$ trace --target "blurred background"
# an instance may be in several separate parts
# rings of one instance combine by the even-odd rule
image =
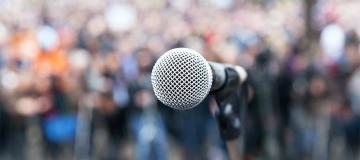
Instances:
[[[249,105],[245,123],[246,129],[245,160],[332,160],[351,160],[360,159],[360,54],[359,50],[360,14],[360,1],[355,0],[85,0],[0,0],[0,160],[82,159],[127,160],[228,160],[225,144],[221,139],[213,114],[217,106],[211,96],[194,109],[185,112],[175,111],[158,103],[154,95],[149,78],[152,67],[158,57],[166,51],[176,47],[188,47],[200,52],[207,60],[244,66],[251,74]]]

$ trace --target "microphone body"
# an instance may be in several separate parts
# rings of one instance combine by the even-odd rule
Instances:
[[[176,48],[168,51],[157,60],[152,70],[151,77],[151,81],[156,97],[164,104],[175,109],[182,110],[193,108],[206,98],[209,93],[213,94],[220,109],[215,113],[219,128],[221,137],[227,141],[227,146],[229,151],[230,159],[235,160],[242,159],[244,142],[244,134],[241,133],[244,127],[241,122],[245,120],[247,93],[247,86],[246,82],[247,74],[245,70],[240,66],[230,65],[212,62],[208,62],[200,54],[193,50],[186,48]]]
[[[212,62],[208,62],[197,52],[191,49],[185,48],[176,48],[168,51],[158,59],[153,68],[151,75],[151,80],[156,97],[164,104],[175,109],[182,110],[190,109],[194,107],[204,100],[209,93],[213,93],[224,90],[237,88],[246,80],[247,76],[246,70],[239,66]]]
[[[246,79],[247,78],[247,74],[244,68],[241,67],[236,65],[232,65],[224,64],[213,62],[208,62],[212,70],[213,76],[211,91],[212,92],[217,91],[223,89],[223,88],[227,81],[227,79],[237,79],[231,86],[227,86],[225,87],[230,87],[232,88],[240,86]],[[226,72],[226,69],[234,70],[237,73],[235,74],[230,74]]]

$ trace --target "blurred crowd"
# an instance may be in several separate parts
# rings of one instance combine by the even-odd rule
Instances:
[[[180,112],[160,104],[155,98],[150,81],[151,69],[157,58],[167,50],[178,47],[192,48],[202,54],[207,60],[244,66],[250,74],[249,105],[245,123],[245,159],[294,159],[305,160],[345,159],[354,160],[360,158],[360,64],[359,39],[360,23],[355,20],[360,18],[359,0],[317,0],[310,12],[315,40],[308,40],[305,22],[304,1],[290,0],[249,1],[245,0],[118,0],[0,0],[0,159],[35,159],[117,159],[196,160],[200,159],[219,160],[228,159],[225,144],[220,138],[216,120],[213,115],[217,106],[211,96],[192,110]]]

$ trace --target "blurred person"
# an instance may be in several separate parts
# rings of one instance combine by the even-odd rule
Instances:
[[[151,67],[154,61],[150,53],[145,50],[140,52],[136,55],[139,64],[140,74],[136,81],[132,82],[130,86],[131,91],[133,95],[133,102],[134,104],[133,113],[131,117],[131,127],[134,134],[136,149],[135,159],[142,160],[152,159],[161,160],[169,159],[168,154],[169,150],[168,148],[167,135],[165,131],[165,127],[163,117],[159,113],[157,107],[155,94],[152,91],[150,80],[150,75]]]
[[[305,104],[308,80],[306,77],[309,63],[305,55],[305,50],[303,40],[304,39],[300,38],[289,45],[289,48],[287,52],[287,56],[283,63],[278,77],[277,78],[277,88],[279,110],[279,123],[280,135],[283,136],[280,140],[280,142],[282,149],[282,158],[287,158],[306,159],[308,155],[304,152],[308,151],[305,146],[304,135],[306,134],[301,132],[304,130],[305,118],[301,116],[305,116],[305,112],[306,104]]]
[[[347,65],[348,71],[347,73],[348,77],[348,93],[350,97],[350,99],[352,110],[355,114],[360,114],[360,110],[359,108],[360,104],[358,101],[358,97],[359,97],[357,89],[358,85],[359,85],[357,80],[359,67],[360,63],[359,49],[360,43],[357,33],[355,31],[351,31],[347,33],[346,44],[346,54],[345,52],[346,56],[348,67]]]
[[[155,110],[154,106],[150,106],[151,100],[154,105],[155,103],[155,97],[151,96],[153,94],[149,91],[138,91],[135,96],[135,102],[137,106],[141,109],[138,113],[134,113],[132,120],[132,126],[135,134],[136,148],[136,159],[143,160],[151,159],[162,160],[168,159],[168,148],[167,146],[165,130],[163,122],[160,118],[161,118]],[[149,106],[151,108],[145,108]]]
[[[290,156],[289,153],[291,150],[289,144],[290,139],[291,135],[291,112],[294,104],[297,100],[293,98],[300,95],[294,95],[293,84],[297,77],[296,74],[302,68],[299,66],[306,65],[303,63],[301,63],[301,55],[304,49],[302,41],[298,40],[288,46],[287,54],[284,61],[280,63],[280,69],[279,74],[276,80],[276,88],[278,97],[279,127],[279,137],[280,135],[279,142],[281,147],[282,153],[282,157],[285,158]]]
[[[9,119],[8,120],[8,115],[5,111],[3,105],[4,107],[3,99],[2,101],[1,99],[0,104],[1,102],[0,107],[1,105],[0,110],[0,158],[3,157],[6,151],[5,148],[6,147],[9,140],[7,139],[9,138],[7,134],[9,134],[7,123],[6,123]]]
[[[346,157],[346,159],[357,159],[360,157],[359,153],[360,141],[359,133],[360,135],[360,129],[358,126],[359,121],[358,100],[359,97],[358,92],[359,81],[358,83],[359,71],[359,39],[357,33],[353,31],[349,31],[346,36],[345,51],[344,63],[341,71],[341,75],[339,79],[340,84],[344,84],[347,88],[341,88],[341,92],[344,96],[341,105],[335,112],[333,116],[333,123],[331,135],[331,142],[330,149],[337,151],[338,154],[332,154],[335,156],[339,156]],[[335,146],[334,142],[344,142],[339,146]]]
[[[249,69],[250,77],[251,77],[250,82],[253,87],[254,96],[249,105],[250,105],[248,115],[249,113],[249,124],[248,129],[249,139],[252,139],[247,142],[249,156],[254,155],[261,155],[270,159],[278,159],[280,155],[280,150],[277,137],[278,132],[277,128],[279,123],[277,118],[278,116],[277,112],[278,108],[277,95],[275,91],[276,87],[276,81],[278,69],[274,60],[274,54],[264,41],[260,39],[260,41],[255,45],[258,49],[259,53],[255,53],[255,64]]]
[[[211,114],[209,108],[210,98],[206,98],[204,101],[190,111],[188,112],[182,112],[170,111],[172,118],[170,119],[166,119],[170,125],[176,126],[176,130],[174,135],[177,142],[182,148],[181,149],[182,158],[191,160],[200,159],[206,159],[207,153],[209,148],[205,145],[208,143],[207,138],[212,134],[207,132],[207,126],[211,124],[217,124],[210,120],[214,119]],[[218,145],[215,138],[214,143]],[[219,132],[218,130],[215,131]]]
[[[313,65],[310,65],[307,71],[306,77],[308,82],[308,88],[306,93],[305,102],[305,113],[309,120],[310,120],[303,126],[307,128],[303,129],[306,137],[304,137],[309,149],[313,149],[309,152],[311,159],[327,159],[328,153],[327,147],[329,142],[329,135],[331,112],[336,105],[333,99],[334,97],[333,92],[334,88],[332,87],[329,79],[326,74]]]
[[[40,93],[43,100],[43,105],[47,106],[48,110],[42,114],[44,134],[46,142],[46,148],[49,154],[49,158],[57,159],[69,158],[73,155],[72,151],[75,135],[76,121],[76,115],[74,114],[76,110],[76,103],[70,100],[70,94],[67,92],[61,79],[55,76],[53,76],[48,78],[44,78],[43,81],[39,81],[38,87],[42,87]],[[39,86],[40,85],[46,85],[44,86]]]
[[[73,152],[72,152],[75,135],[76,121],[76,111],[77,103],[75,99],[71,99],[72,95],[68,87],[67,75],[70,73],[70,66],[66,50],[61,46],[58,32],[52,26],[44,25],[38,28],[37,38],[40,48],[39,53],[34,60],[32,68],[35,75],[35,88],[40,96],[40,105],[47,107],[47,110],[42,113],[41,115],[43,131],[46,144],[47,157],[55,159],[61,159],[72,156]]]
[[[306,50],[300,46],[299,50],[295,51],[289,64],[290,66],[292,78],[290,79],[291,87],[291,91],[290,93],[292,102],[290,104],[290,132],[291,138],[288,143],[289,147],[288,151],[290,157],[296,157],[299,159],[326,159],[328,156],[328,150],[327,150],[329,135],[331,110],[337,105],[333,98],[336,97],[333,93],[335,88],[331,82],[331,79],[324,68],[315,60],[305,57],[306,52],[316,52],[313,50]]]
[[[7,123],[9,120],[8,114],[6,111],[4,97],[3,93],[1,91],[0,96],[0,159],[5,154],[6,150],[7,143],[9,142],[7,135],[9,132],[8,123]],[[0,67],[2,71],[5,64],[4,63],[5,53],[6,53],[4,45],[6,45],[10,34],[6,26],[2,23],[0,23]]]
[[[105,149],[94,146],[95,152],[99,154],[94,156],[107,159],[126,159],[130,156],[126,152],[129,141],[128,125],[130,117],[130,101],[129,92],[123,77],[123,72],[121,72],[121,66],[119,62],[120,61],[117,55],[113,53],[110,53],[106,55],[98,55],[93,57],[91,69],[86,76],[87,77],[86,81],[89,93],[94,95],[96,98],[96,103],[94,117],[94,130],[105,130],[106,134],[105,138],[108,137]],[[97,135],[98,131],[94,131],[94,138],[101,138]],[[94,140],[95,145],[97,140],[95,139]]]

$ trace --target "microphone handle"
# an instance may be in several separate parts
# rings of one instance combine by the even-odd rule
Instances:
[[[247,78],[247,73],[244,68],[236,65],[224,64],[213,62],[208,62],[208,64],[209,64],[213,74],[212,86],[211,87],[211,92],[213,91],[217,91],[223,89],[225,86],[233,88],[234,87],[239,87]],[[233,70],[235,74],[230,74],[225,70],[229,69]],[[231,86],[228,85],[230,84],[226,84],[229,82],[228,79],[234,79],[236,80],[230,83],[232,83]]]
[[[247,98],[247,84],[246,80],[241,86],[239,83],[239,76],[236,70],[232,67],[226,67],[225,70],[226,79],[224,85],[219,90],[211,92],[213,93],[219,109],[216,115],[221,136],[226,142],[229,153],[230,160],[241,160],[243,156],[244,140],[245,133],[244,130],[245,129],[244,122],[246,114]]]

